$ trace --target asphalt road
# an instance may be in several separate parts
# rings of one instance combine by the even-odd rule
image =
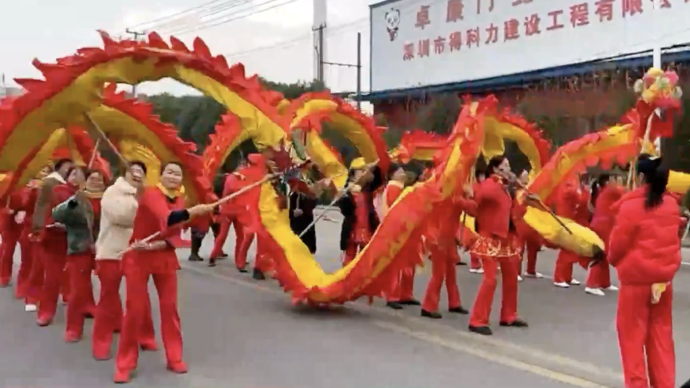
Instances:
[[[371,306],[358,302],[325,311],[293,306],[274,281],[257,282],[235,270],[231,260],[221,261],[218,267],[211,269],[200,263],[186,262],[187,251],[179,251],[183,268],[180,273],[179,300],[185,343],[185,360],[191,369],[187,375],[174,375],[166,371],[162,351],[142,354],[138,371],[130,387],[324,388],[366,388],[525,387],[542,388],[581,387],[601,388],[621,386],[620,366],[614,319],[616,304],[615,292],[602,297],[586,295],[580,286],[566,290],[554,288],[549,279],[526,279],[520,286],[520,315],[531,324],[527,330],[505,329],[497,326],[498,294],[492,321],[495,328],[493,337],[481,337],[467,332],[467,317],[444,315],[443,319],[433,321],[419,317],[419,307],[396,312],[386,308],[381,300]],[[0,387],[90,388],[112,386],[113,361],[97,362],[90,357],[90,321],[83,342],[66,345],[62,340],[64,317],[62,307],[54,325],[43,329],[35,325],[33,314],[23,312],[22,303],[12,299],[11,290],[0,290],[0,350]],[[690,376],[682,367],[690,362],[690,330],[686,329],[690,320],[690,267],[684,265],[676,279],[674,320],[680,383]],[[339,267],[338,235],[339,224],[326,221],[318,224],[318,260],[326,271]],[[466,267],[457,267],[464,307],[470,308],[481,276],[468,273]],[[552,275],[556,254],[545,250],[539,257],[538,270],[546,275]],[[416,277],[415,295],[421,299],[429,274],[423,269]],[[211,240],[207,239],[201,254],[209,254]],[[153,290],[154,319],[157,323],[157,307]],[[584,280],[584,271],[576,270],[578,280]],[[232,252],[232,236],[226,247],[226,252]]]

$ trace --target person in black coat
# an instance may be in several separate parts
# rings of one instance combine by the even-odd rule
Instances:
[[[341,231],[340,248],[344,253],[342,265],[346,265],[355,258],[357,254],[369,241],[376,230],[380,222],[373,203],[374,192],[383,185],[384,181],[380,168],[375,166],[366,165],[363,158],[357,158],[351,162],[347,187],[352,188],[337,203],[344,217]]]

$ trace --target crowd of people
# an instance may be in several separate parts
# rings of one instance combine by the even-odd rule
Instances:
[[[83,169],[66,158],[43,169],[37,178],[22,189],[10,195],[2,214],[2,245],[0,251],[0,285],[9,286],[13,272],[13,257],[17,244],[21,250],[21,262],[14,288],[16,299],[23,299],[26,312],[35,312],[39,327],[53,323],[60,298],[67,306],[64,340],[69,343],[82,340],[85,319],[93,318],[92,351],[95,360],[110,360],[114,333],[120,333],[115,355],[115,383],[127,383],[137,366],[139,350],[157,350],[148,287],[151,277],[159,295],[161,333],[169,371],[186,374],[177,297],[178,248],[191,247],[190,261],[204,261],[199,252],[205,234],[212,229],[216,240],[209,259],[209,266],[228,256],[222,250],[232,226],[236,236],[234,259],[238,271],[247,272],[249,246],[255,238],[249,206],[244,201],[229,201],[218,207],[202,204],[186,209],[182,187],[183,165],[168,162],[161,167],[160,183],[145,188],[146,164],[130,160],[124,175],[108,183],[109,172]],[[585,292],[600,296],[618,289],[611,284],[610,265],[617,269],[620,286],[617,323],[626,387],[671,388],[675,381],[675,361],[671,316],[673,292],[672,280],[680,265],[680,217],[678,199],[666,192],[668,173],[659,159],[643,154],[637,162],[637,189],[630,190],[610,175],[601,174],[591,186],[580,180],[561,184],[555,203],[555,213],[593,229],[606,244],[606,257],[584,258],[562,249],[558,255],[553,285],[564,289],[580,283],[573,278],[573,266],[579,263],[588,269]],[[482,335],[492,335],[489,319],[499,273],[502,280],[501,326],[525,329],[528,325],[518,314],[518,286],[523,277],[542,278],[536,270],[537,253],[548,244],[523,219],[527,204],[539,205],[540,200],[526,191],[527,171],[516,177],[506,156],[497,156],[427,218],[422,231],[403,254],[431,261],[431,277],[421,303],[413,294],[415,264],[399,269],[385,293],[387,306],[396,309],[420,305],[422,318],[440,319],[439,298],[444,282],[448,295],[448,313],[470,315],[469,331]],[[430,176],[397,163],[386,171],[359,158],[352,162],[345,191],[337,193],[337,204],[344,217],[340,239],[344,265],[348,265],[368,243],[405,188]],[[314,211],[320,194],[332,188],[330,179],[319,176],[298,190],[287,190],[284,206],[289,209],[290,225],[314,254],[316,250]],[[269,166],[260,154],[251,154],[244,165],[225,177],[222,196],[229,196],[264,178]],[[457,284],[458,244],[470,253],[469,271],[484,277],[471,310],[463,306]],[[259,236],[252,276],[261,281],[274,265]],[[465,229],[463,213],[474,217],[476,234]],[[93,297],[92,271],[100,282],[98,301]],[[124,277],[126,292],[124,313],[119,290]],[[184,240],[183,229],[192,226],[191,241]],[[381,197],[380,206],[375,205],[376,196]]]

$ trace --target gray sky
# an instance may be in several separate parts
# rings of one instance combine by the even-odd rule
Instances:
[[[79,47],[102,46],[96,29],[103,29],[114,35],[124,32],[126,27],[148,22],[207,3],[212,0],[7,0],[2,10],[4,20],[0,24],[0,45],[2,52],[0,59],[0,71],[6,75],[8,85],[14,85],[13,78],[38,78],[41,74],[30,64],[34,58],[51,63],[57,58],[74,53]],[[311,30],[312,22],[312,0],[296,0],[289,4],[210,28],[194,31],[200,24],[198,13],[189,19],[155,29],[165,38],[171,33],[190,45],[195,36],[203,38],[213,53],[225,55],[229,63],[243,62],[249,75],[256,73],[270,80],[288,82],[313,79]],[[328,35],[327,61],[356,63],[356,32],[363,32],[363,90],[368,90],[369,34],[369,5],[374,0],[328,0],[328,25],[332,30]],[[326,66],[326,81],[334,91],[354,90],[356,83],[356,70],[352,68],[334,68]],[[233,9],[217,9],[215,14],[206,16],[206,20],[221,17],[236,18],[270,6],[273,1],[253,0],[253,4],[240,5]],[[177,94],[186,94],[194,91],[173,81],[142,84],[141,92],[152,94],[165,91]],[[229,7],[245,0],[217,0],[210,7]],[[285,45],[278,45],[282,42],[290,42]]]

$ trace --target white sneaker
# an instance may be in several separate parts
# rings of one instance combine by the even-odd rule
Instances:
[[[572,279],[570,283],[570,285],[577,286],[581,285],[581,282],[575,279]]]
[[[608,291],[618,291],[619,289],[618,287],[612,285],[609,287],[605,289]]]
[[[470,268],[469,271],[470,273],[479,274],[483,274],[484,272],[483,268],[475,269]]]
[[[559,283],[554,283],[555,288],[556,287],[563,288],[569,288],[570,286],[571,285],[565,282],[561,282]]]
[[[605,296],[604,292],[600,289],[596,288],[590,288],[588,287],[584,289],[587,294],[599,296]]]
[[[517,280],[518,278],[518,282],[522,282],[524,280],[522,276],[518,275]]]
[[[34,304],[26,304],[25,307],[25,312],[36,312],[37,310],[37,306]]]
[[[524,273],[523,277],[531,278],[540,279],[544,277],[544,275],[538,272],[537,272],[533,274],[528,273]]]

